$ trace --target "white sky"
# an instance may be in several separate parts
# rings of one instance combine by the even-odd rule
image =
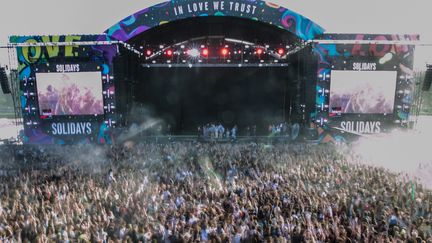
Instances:
[[[123,18],[137,11],[160,2],[160,0],[83,0],[3,0],[0,9],[0,44],[6,44],[10,35],[72,34],[91,34],[100,33]],[[423,42],[432,43],[432,0],[303,0],[271,0],[271,2],[282,5],[311,19],[323,27],[329,33],[371,33],[394,34],[420,34]],[[418,69],[422,69],[426,62],[432,62],[432,47],[421,47],[417,49],[415,65]],[[0,49],[0,64],[8,64],[8,52]]]

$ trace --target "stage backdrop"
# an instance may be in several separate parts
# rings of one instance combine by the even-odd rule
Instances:
[[[44,46],[18,47],[17,51],[20,86],[20,97],[24,124],[23,141],[27,144],[60,144],[83,143],[111,143],[111,138],[109,134],[109,128],[115,124],[116,119],[115,108],[115,96],[112,59],[117,53],[117,45],[72,45],[60,46],[56,44]],[[15,43],[81,42],[90,41],[105,41],[109,39],[105,35],[70,35],[66,36],[39,36],[11,37],[10,42]]]
[[[320,128],[320,139],[333,141],[347,137],[351,134],[376,134],[387,132],[394,128],[407,126],[411,107],[414,84],[413,75],[414,45],[385,44],[316,44],[313,51],[318,55],[319,59],[316,81],[316,112],[311,115],[314,125]],[[415,41],[420,39],[418,35],[378,35],[356,34],[325,34],[319,38],[323,40],[372,41]]]
[[[24,123],[23,141],[28,144],[112,143],[110,135],[110,128],[115,125],[117,119],[115,97],[114,82],[122,82],[114,77],[112,59],[117,53],[117,46],[113,45],[108,46],[104,45],[85,46],[71,45],[63,46],[50,45],[46,46],[18,47],[17,51],[20,79],[20,94]],[[33,43],[99,41],[117,40],[126,42],[152,28],[173,21],[194,17],[221,16],[245,18],[266,23],[288,31],[305,41],[313,39],[323,33],[324,29],[309,19],[284,7],[259,0],[222,0],[214,1],[192,0],[172,0],[144,9],[130,16],[115,24],[102,35],[31,36],[14,36],[10,38],[10,43]],[[98,84],[99,72],[100,79]]]

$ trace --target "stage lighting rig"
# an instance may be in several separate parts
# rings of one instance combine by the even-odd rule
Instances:
[[[170,49],[169,49],[165,51],[166,56],[171,57],[173,56],[173,51]]]
[[[157,44],[153,46],[149,45],[143,47],[142,54],[147,57],[144,61],[143,65],[160,66],[167,65],[178,66],[182,66],[190,64],[201,66],[211,65],[210,66],[226,65],[231,66],[241,64],[240,67],[253,66],[262,67],[273,66],[289,66],[287,57],[292,49],[285,48],[286,44],[253,43],[240,40],[217,37],[212,38],[208,37],[202,38],[195,38],[169,45],[161,45]]]
[[[186,52],[188,56],[192,57],[193,58],[198,58],[200,55],[200,51],[198,49],[194,48],[192,49],[190,49]]]
[[[277,51],[277,53],[281,56],[283,56],[285,52],[286,51],[282,48],[279,48]]]
[[[228,48],[222,48],[221,51],[222,56],[225,57],[229,54],[229,52]]]
[[[203,48],[201,54],[202,52],[202,56],[204,57],[208,57],[209,55],[209,49],[207,48]]]
[[[264,53],[264,50],[261,48],[257,48],[256,50],[256,54],[260,56]]]

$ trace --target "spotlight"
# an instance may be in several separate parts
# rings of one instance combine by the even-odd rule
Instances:
[[[264,49],[259,48],[257,49],[256,50],[256,54],[261,55],[262,55],[264,51],[262,50]]]
[[[209,50],[206,48],[205,47],[202,51],[202,55],[205,57],[207,57],[209,54]]]
[[[221,50],[221,54],[224,56],[228,55],[228,51],[229,52],[227,48],[224,48]]]
[[[190,56],[195,58],[200,56],[200,53],[198,49],[191,49],[187,51],[187,54]]]
[[[148,49],[146,51],[146,56],[151,56],[152,54],[152,50]]]
[[[173,51],[169,49],[170,50],[168,50],[165,52],[167,56],[171,57],[173,55]]]
[[[283,48],[279,48],[277,51],[277,52],[281,57],[285,52],[285,50]]]

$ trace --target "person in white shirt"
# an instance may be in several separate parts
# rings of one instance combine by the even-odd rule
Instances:
[[[231,138],[234,140],[236,140],[237,132],[237,125],[233,125],[235,126],[231,129]]]

